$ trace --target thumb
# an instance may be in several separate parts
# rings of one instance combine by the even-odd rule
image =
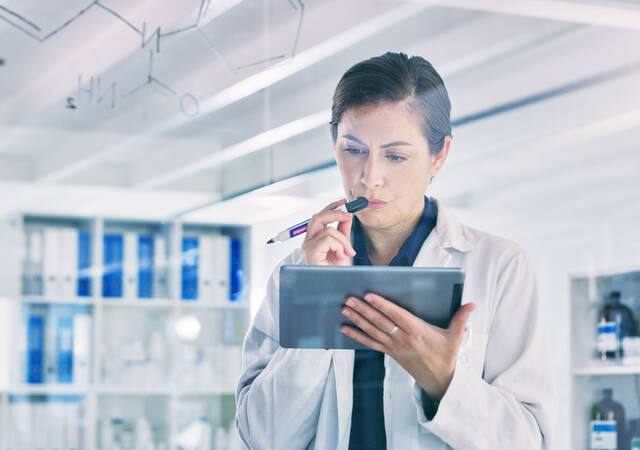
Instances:
[[[452,319],[449,325],[448,330],[455,338],[456,344],[458,346],[462,340],[464,334],[464,330],[467,323],[469,317],[471,313],[477,306],[473,303],[468,303],[461,306],[456,313]]]

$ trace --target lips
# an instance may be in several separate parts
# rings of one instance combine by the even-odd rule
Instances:
[[[383,201],[378,199],[372,198],[367,198],[368,202],[367,208],[374,209],[378,209],[384,207],[387,203]]]

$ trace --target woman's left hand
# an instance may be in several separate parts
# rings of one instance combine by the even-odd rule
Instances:
[[[437,402],[443,397],[452,379],[456,364],[457,354],[462,341],[467,320],[476,305],[471,302],[461,306],[452,319],[447,329],[431,325],[399,306],[374,293],[367,293],[364,301],[353,297],[348,298],[341,312],[365,333],[347,325],[341,328],[343,333],[370,348],[387,354],[399,363],[416,380],[431,399]],[[392,333],[396,325],[398,329]]]

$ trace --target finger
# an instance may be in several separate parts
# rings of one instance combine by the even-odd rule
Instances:
[[[344,243],[334,236],[327,229],[327,232],[315,238],[310,243],[313,253],[319,256],[319,260],[321,264],[325,263],[328,264],[337,263],[340,265],[350,265],[350,258],[345,254]],[[339,234],[336,230],[333,230],[334,233]]]
[[[322,211],[313,215],[307,227],[307,235],[310,239],[327,227],[328,224],[339,221],[351,220],[351,214],[346,212],[333,210],[328,210],[326,211]]]
[[[354,297],[348,297],[345,303],[349,308],[354,310],[368,321],[370,322],[388,337],[388,333],[396,326],[388,317],[367,303],[360,300]],[[382,339],[379,339],[371,333],[368,333],[381,342],[386,342]]]
[[[407,332],[417,325],[417,321],[421,320],[403,308],[375,293],[368,293],[363,297],[367,302],[380,311],[392,321],[397,326]]]
[[[363,333],[359,331],[352,327],[346,326],[342,326],[341,331],[346,335],[368,347],[374,350],[381,352],[385,352],[385,348],[382,344]]]
[[[342,199],[333,202],[323,208],[321,211],[325,211],[333,209],[338,207],[342,204],[346,204],[347,202],[347,200],[346,199]]]
[[[346,306],[341,309],[343,314],[368,335],[377,341],[385,345],[389,343],[391,336],[358,312]],[[388,329],[391,330],[392,326]]]
[[[471,312],[475,309],[476,305],[473,303],[468,303],[461,306],[456,313],[449,324],[448,331],[452,333],[455,337],[456,348],[462,341],[464,333],[464,330]]]
[[[351,231],[353,220],[353,214],[349,212],[349,216],[346,220],[338,222],[337,230],[342,234],[348,239],[350,240],[351,238]]]
[[[349,256],[354,256],[356,253],[348,237],[347,237],[336,229],[330,227],[325,230],[325,233],[331,236],[337,240],[342,243],[345,250],[345,253],[351,255]]]

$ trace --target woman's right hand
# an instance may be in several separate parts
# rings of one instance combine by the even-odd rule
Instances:
[[[357,254],[350,243],[350,236],[353,217],[352,213],[337,211],[332,209],[346,203],[346,198],[332,203],[319,212],[313,215],[307,227],[306,236],[301,248],[305,263],[311,265],[341,265],[346,266],[351,264],[350,258]],[[328,225],[336,221],[339,222],[336,230]]]

